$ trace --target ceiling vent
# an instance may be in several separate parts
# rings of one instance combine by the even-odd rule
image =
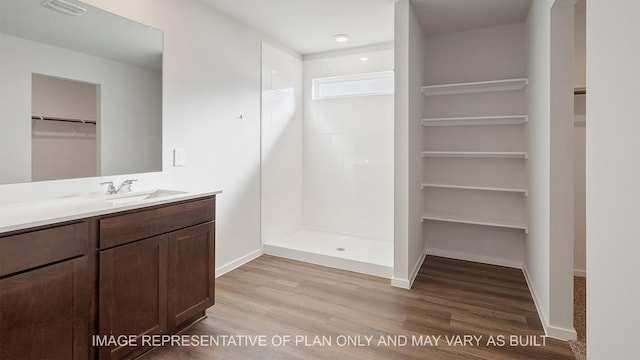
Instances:
[[[79,6],[63,0],[47,0],[41,4],[47,8],[68,15],[75,16],[79,16],[84,14],[87,10]]]

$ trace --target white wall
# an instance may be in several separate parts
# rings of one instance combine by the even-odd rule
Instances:
[[[0,183],[26,182],[31,180],[31,120],[31,96],[32,72],[100,85],[99,91],[100,107],[98,131],[100,159],[99,170],[105,174],[125,174],[137,171],[150,171],[159,169],[161,160],[160,122],[161,114],[161,77],[157,71],[18,38],[0,34],[0,43],[3,53],[0,69],[2,77],[9,86],[0,86],[0,106],[3,110],[3,119],[10,120],[2,127],[13,136],[1,138],[0,152],[10,152],[12,157],[2,159],[3,169],[0,175]],[[24,121],[11,121],[11,119],[24,119]]]
[[[586,0],[578,0],[575,5],[574,18],[574,83],[575,87],[586,87]]]
[[[132,3],[126,0],[90,0],[89,3],[125,16],[163,31],[163,135],[164,173],[175,183],[198,183],[224,190],[217,200],[216,245],[216,265],[219,273],[260,254],[260,134],[261,56],[263,36],[255,31],[230,19],[198,1],[170,0],[163,1],[145,0]],[[188,164],[183,167],[171,167],[172,149],[179,147],[187,149]]]
[[[260,254],[260,133],[261,55],[262,42],[266,37],[224,16],[198,1],[172,0],[141,0],[133,2],[126,0],[86,0],[87,3],[154,27],[164,31],[163,75],[163,174],[127,174],[138,179],[137,187],[158,186],[169,183],[198,184],[224,190],[217,200],[216,246],[217,275]],[[113,179],[120,182],[125,176],[120,176],[0,186],[0,199],[7,202],[61,196],[81,192],[101,190],[97,182]],[[172,168],[172,149],[183,146],[188,152],[187,166]]]
[[[120,74],[116,79],[129,79],[124,90],[114,81],[102,81],[99,88],[100,114],[98,132],[100,170],[102,174],[127,174],[146,171],[160,171],[162,162],[162,127],[160,119],[162,119],[162,76],[156,71],[120,63],[118,70]]]
[[[261,233],[263,243],[270,243],[284,238],[302,229],[303,167],[303,155],[302,64],[302,60],[263,42],[262,53],[262,170]]]
[[[637,117],[640,112],[640,64],[640,3],[636,0],[620,0],[612,7],[611,2],[599,1],[589,1],[587,12],[587,107],[588,121],[586,130],[587,244],[587,339],[589,359],[640,359],[640,348],[636,346],[640,332],[640,288],[637,277],[640,248],[640,229],[638,222],[640,211],[640,167],[637,162],[640,157],[640,122]]]
[[[90,83],[69,80],[56,77],[32,74],[32,105],[31,110],[34,115],[43,115],[47,116],[79,119],[97,121],[97,85]]]
[[[525,242],[525,273],[547,335],[567,339],[576,338],[572,323],[573,225],[573,192],[566,190],[572,188],[573,169],[571,164],[573,148],[571,123],[573,119],[572,92],[573,82],[571,69],[573,58],[571,54],[573,27],[571,1],[558,0],[557,9],[566,9],[552,18],[553,0],[533,1],[526,20],[527,34],[527,71],[529,82],[527,93],[529,124],[527,130],[529,146],[528,176],[529,186],[529,234]]]
[[[312,100],[312,79],[393,70],[393,50],[382,50],[304,60],[304,106],[305,110],[304,125],[304,225],[306,229],[333,232],[389,241],[393,240],[393,94],[369,96],[344,97]],[[360,57],[366,57],[369,61],[361,61]]]
[[[586,276],[586,223],[585,170],[585,143],[586,129],[585,125],[586,119],[586,95],[576,95],[574,98],[574,146],[574,271],[575,275]],[[576,5],[574,24],[574,87],[579,88],[585,87],[586,83],[586,13],[584,5],[585,0],[580,0]]]
[[[31,167],[32,181],[52,180],[82,177],[95,177],[97,173],[97,157],[96,124],[73,123],[52,121],[33,121],[31,135]],[[96,121],[97,117],[97,85],[34,74],[32,78],[32,114],[36,115]]]
[[[573,47],[574,41],[573,36],[574,0],[557,0],[551,9],[551,112],[550,121],[551,125],[550,198],[550,290],[549,335],[564,339],[574,339],[577,335],[573,326],[573,280],[574,266],[573,262],[574,246],[574,208],[573,191],[567,191],[574,186],[574,153],[574,125],[574,81],[573,77],[574,61]]]
[[[426,251],[421,220],[422,212],[422,191],[420,185],[422,181],[423,168],[421,154],[422,148],[422,131],[421,120],[423,112],[423,96],[420,90],[424,84],[425,52],[426,37],[408,0],[396,2],[395,9],[395,81],[396,93],[395,97],[394,176],[394,270],[392,285],[406,288],[410,288],[423,261]]]
[[[425,85],[472,82],[526,77],[525,27],[522,23],[468,31],[433,35],[426,38]],[[425,240],[432,254],[521,268],[524,256],[525,231],[431,221],[424,223]],[[526,225],[526,197],[517,193],[507,193],[452,190],[428,188],[424,192],[424,212],[435,215],[509,222]],[[494,187],[526,188],[525,169],[526,159],[460,159],[424,158],[424,182]],[[502,151],[527,152],[524,126],[474,126],[470,127],[427,127],[423,128],[425,151]],[[479,116],[522,115],[526,111],[524,91],[511,91],[478,94],[424,97],[424,118]]]
[[[527,71],[529,82],[527,90],[529,123],[527,127],[529,151],[528,169],[529,209],[529,233],[525,243],[525,271],[539,314],[543,321],[543,326],[548,326],[549,299],[549,228],[550,186],[549,182],[550,172],[550,124],[549,120],[550,112],[550,38],[551,18],[550,13],[553,0],[532,1],[526,22],[527,30]]]
[[[524,46],[525,30],[523,22],[514,24],[469,31],[431,35],[427,37],[427,62],[425,70],[425,79],[429,85],[438,84],[459,83],[524,77],[526,75],[525,60],[526,55]],[[507,105],[499,101],[495,101],[490,104],[491,109]],[[436,101],[444,98],[427,97],[426,99]],[[524,103],[519,100],[518,105]],[[463,101],[457,102],[464,105]]]

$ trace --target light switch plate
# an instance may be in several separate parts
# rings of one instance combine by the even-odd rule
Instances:
[[[173,159],[174,167],[186,166],[186,158],[187,156],[186,149],[182,148],[175,148],[173,152]]]

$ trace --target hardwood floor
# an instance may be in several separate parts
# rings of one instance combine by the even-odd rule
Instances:
[[[160,347],[147,354],[144,359],[428,359],[555,359],[574,359],[572,352],[565,342],[542,337],[543,331],[523,275],[519,270],[428,256],[411,290],[390,287],[389,280],[265,255],[221,277],[216,280],[216,305],[207,311],[208,318],[184,332],[193,337],[187,345],[218,339],[218,345]],[[539,346],[511,346],[511,335],[518,345],[530,344]],[[467,344],[456,342],[449,345],[446,340],[466,340]],[[491,335],[496,343],[487,345]],[[505,344],[500,344],[500,336],[504,336]],[[250,341],[259,341],[254,345],[246,345]],[[279,344],[285,340],[290,336],[286,345]]]

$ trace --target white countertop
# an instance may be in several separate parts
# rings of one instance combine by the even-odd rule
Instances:
[[[222,193],[222,190],[167,188],[160,189],[138,190],[125,194],[106,195],[102,194],[91,194],[84,196],[78,195],[61,198],[4,205],[0,205],[0,234],[40,226],[86,218],[158,205],[210,196]],[[134,200],[136,196],[144,197],[158,190],[177,193],[148,199]],[[131,201],[126,200],[131,197]]]

